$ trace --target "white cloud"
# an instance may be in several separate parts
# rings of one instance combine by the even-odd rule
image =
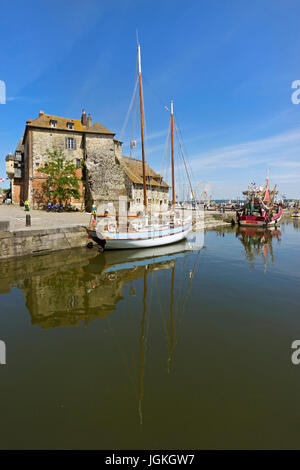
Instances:
[[[296,129],[291,131],[283,133],[277,135],[262,139],[240,143],[235,145],[222,147],[192,156],[190,160],[192,166],[194,170],[209,168],[240,168],[253,167],[259,165],[282,167],[299,167],[300,129]]]

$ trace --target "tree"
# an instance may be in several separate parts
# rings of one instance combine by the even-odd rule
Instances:
[[[6,196],[10,193],[10,189],[0,188],[0,194],[2,194]]]
[[[51,151],[46,149],[48,160],[43,167],[39,168],[38,171],[43,174],[47,175],[47,180],[42,185],[44,192],[52,201],[58,199],[60,204],[65,203],[72,197],[79,199],[81,195],[79,191],[80,188],[79,183],[79,179],[76,175],[76,165],[66,159],[63,151],[55,148]]]

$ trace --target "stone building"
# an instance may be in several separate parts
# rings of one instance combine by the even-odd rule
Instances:
[[[37,119],[27,121],[23,137],[19,143],[14,154],[6,155],[6,173],[11,180],[12,203],[17,204],[28,199],[33,207],[39,207],[48,202],[45,198],[42,185],[48,177],[39,171],[47,160],[47,150],[59,149],[64,152],[65,158],[73,162],[76,166],[76,174],[80,182],[81,200],[71,200],[72,205],[82,209],[90,210],[92,203],[109,202],[117,202],[120,196],[127,196],[131,210],[139,210],[143,208],[143,194],[142,161],[133,158],[122,156],[122,142],[115,139],[115,134],[98,122],[93,124],[90,116],[83,110],[81,119],[70,119],[46,114],[41,110]],[[146,169],[147,191],[148,204],[157,209],[166,210],[168,206],[169,188],[160,175],[147,165]]]

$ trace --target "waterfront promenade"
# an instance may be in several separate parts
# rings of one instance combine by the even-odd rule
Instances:
[[[31,217],[31,226],[26,227],[26,213],[22,207],[10,205],[0,205],[0,260],[16,257],[23,256],[44,254],[72,248],[82,248],[87,246],[88,240],[87,233],[85,228],[89,225],[91,215],[83,212],[66,212],[58,213],[48,212],[40,210],[31,210],[29,213]],[[194,225],[194,230],[210,229],[223,225],[229,225],[230,221],[233,216],[231,213],[221,214],[217,212],[206,212],[204,215],[204,222]]]
[[[10,225],[9,231],[13,232],[36,229],[47,229],[63,227],[64,228],[68,227],[81,226],[88,227],[91,215],[91,214],[83,212],[63,212],[59,213],[53,212],[47,212],[44,210],[30,210],[30,212],[25,212],[23,207],[12,205],[0,205],[0,221],[8,221]],[[205,212],[205,228],[210,228],[221,224],[219,222],[230,222],[231,218],[236,214],[233,212],[226,212],[224,215],[217,211]],[[31,214],[31,227],[26,227],[26,214]]]
[[[24,211],[24,207],[2,204],[0,207],[0,221],[9,221],[10,225],[10,231],[28,230],[35,229],[42,229],[63,227],[76,226],[86,226],[89,224],[90,214],[83,212],[60,212],[62,213],[49,212],[49,213],[44,210],[30,210],[29,214],[31,215],[31,227],[26,227],[25,225],[27,212]]]

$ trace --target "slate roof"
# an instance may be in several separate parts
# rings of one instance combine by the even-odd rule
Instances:
[[[122,159],[120,159],[120,163],[123,167],[127,175],[133,183],[138,184],[143,184],[143,169],[141,160],[125,156],[122,156]],[[161,175],[157,173],[146,163],[146,171],[147,185],[169,188],[168,184],[164,181]]]
[[[19,142],[16,148],[15,153],[19,151],[23,153],[24,152],[23,137],[22,137]]]

